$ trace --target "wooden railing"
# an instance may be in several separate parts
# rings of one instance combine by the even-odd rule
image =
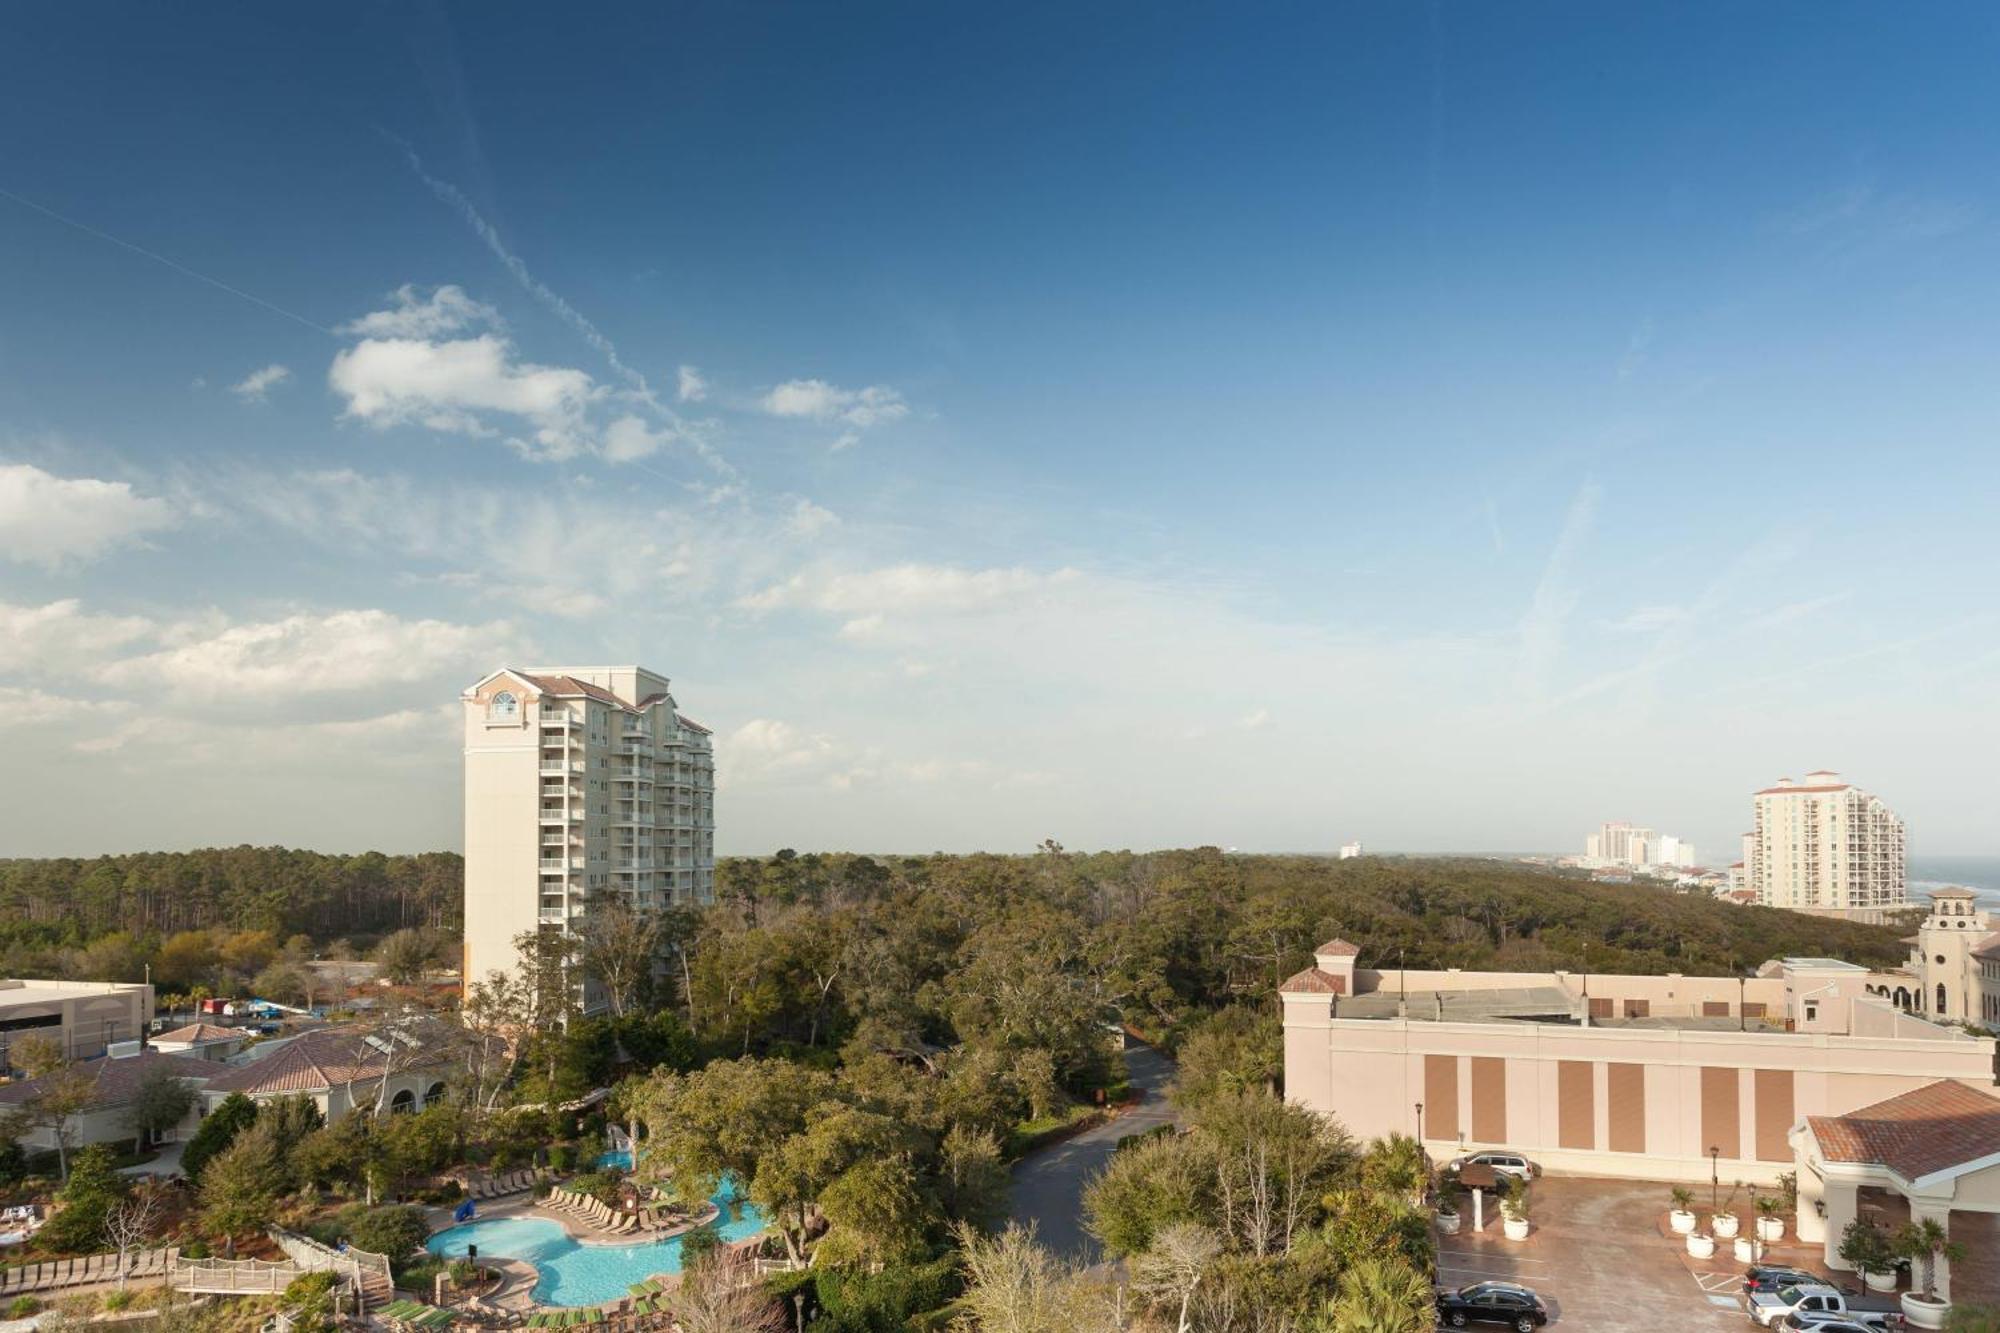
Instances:
[[[179,1291],[230,1294],[274,1294],[282,1292],[294,1280],[310,1271],[291,1261],[278,1262],[256,1259],[183,1259],[175,1267],[172,1284]]]

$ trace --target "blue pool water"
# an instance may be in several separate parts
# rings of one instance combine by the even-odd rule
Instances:
[[[594,1164],[600,1169],[616,1168],[629,1171],[633,1165],[632,1153],[627,1149],[613,1149],[601,1153]]]
[[[626,1297],[630,1285],[653,1275],[680,1271],[680,1237],[629,1244],[576,1242],[558,1223],[544,1218],[516,1217],[473,1222],[438,1232],[425,1243],[433,1255],[454,1258],[464,1256],[468,1245],[478,1245],[481,1258],[509,1258],[531,1263],[540,1274],[532,1295],[539,1303],[555,1306],[587,1306]],[[737,1202],[733,1221],[727,1200],[736,1197],[734,1183],[726,1180],[714,1198],[723,1211],[715,1227],[726,1241],[736,1241],[758,1233],[765,1223],[761,1214],[745,1200]]]

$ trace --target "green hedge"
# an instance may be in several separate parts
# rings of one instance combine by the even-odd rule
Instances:
[[[932,1327],[924,1318],[955,1301],[964,1287],[955,1256],[947,1256],[924,1264],[891,1266],[877,1273],[829,1269],[772,1275],[766,1286],[791,1314],[795,1294],[805,1296],[804,1313],[814,1328],[831,1333],[903,1333],[915,1327]]]

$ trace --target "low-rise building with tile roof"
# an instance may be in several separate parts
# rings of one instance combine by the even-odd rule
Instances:
[[[1941,1079],[1838,1115],[1809,1115],[1792,1131],[1800,1190],[1800,1238],[1821,1243],[1829,1267],[1847,1269],[1838,1252],[1845,1229],[1857,1218],[1870,1219],[1891,1232],[1905,1220],[1936,1220],[1964,1251],[1958,1263],[1939,1263],[1939,1292],[1957,1303],[2000,1301],[2000,1091]]]

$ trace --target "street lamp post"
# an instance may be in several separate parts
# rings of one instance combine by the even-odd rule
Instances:
[[[1708,1150],[1708,1154],[1711,1158],[1712,1186],[1712,1198],[1711,1215],[1719,1211],[1719,1147],[1712,1145]]]
[[[1423,1130],[1423,1104],[1421,1101],[1414,1103],[1416,1120],[1416,1138],[1420,1150],[1424,1142]]]

